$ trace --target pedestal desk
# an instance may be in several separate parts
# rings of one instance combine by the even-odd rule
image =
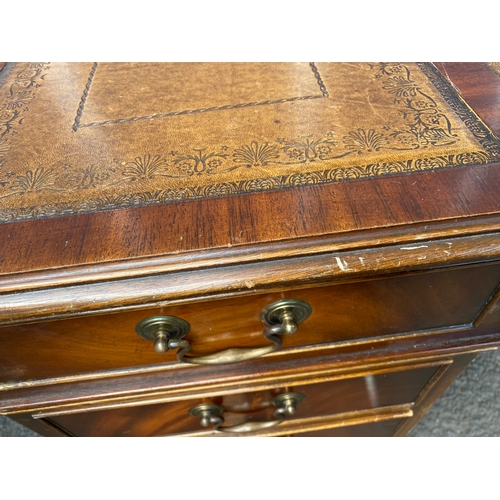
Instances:
[[[352,63],[214,64],[6,63],[0,76],[0,412],[41,434],[48,436],[403,436],[478,352],[500,346],[500,77],[495,63]]]

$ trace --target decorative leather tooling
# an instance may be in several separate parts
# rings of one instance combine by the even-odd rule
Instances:
[[[10,63],[0,74],[0,222],[188,200],[336,182],[500,161],[500,142],[462,100],[432,64],[418,63]]]

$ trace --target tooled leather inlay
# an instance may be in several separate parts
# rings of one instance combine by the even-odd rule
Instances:
[[[145,205],[334,182],[500,161],[500,142],[460,98],[432,64],[416,63],[18,63],[3,78],[0,89],[0,221],[7,221]]]

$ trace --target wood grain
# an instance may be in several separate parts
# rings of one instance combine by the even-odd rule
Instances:
[[[288,429],[289,434],[328,435],[404,434],[478,351],[500,346],[500,164],[470,166],[212,199],[162,205],[0,224],[0,413],[13,415],[22,423],[46,435],[161,435],[177,432],[200,432],[185,421],[188,405],[214,398],[231,406],[259,404],[275,392],[293,387],[307,391],[317,410],[297,417],[307,422]],[[313,315],[300,326],[296,335],[285,338],[283,350],[237,365],[191,367],[176,362],[174,353],[155,355],[151,343],[136,336],[135,323],[152,314],[180,316],[190,322],[193,354],[204,354],[231,347],[265,345],[258,313],[265,305],[285,297],[306,299],[313,307]],[[500,136],[500,78],[482,63],[439,63],[438,68],[493,132]],[[381,382],[380,402],[367,404],[366,376]],[[255,418],[269,418],[268,407],[256,409]]]
[[[500,182],[500,170],[498,165],[446,169],[378,179],[340,183],[265,193],[259,193],[208,200],[184,202],[182,212],[174,204],[4,224],[0,225],[0,254],[2,258],[0,272],[5,274],[41,269],[49,269],[143,257],[191,252],[194,260],[198,251],[216,248],[228,248],[235,256],[241,246],[349,232],[372,228],[393,227],[395,232],[407,225],[499,213],[500,201],[494,188]],[[478,66],[463,63],[453,67],[445,65],[466,101],[470,100],[488,125],[498,132],[498,125],[495,117],[500,91],[498,77],[484,66],[481,75],[477,75]]]
[[[500,135],[500,117],[498,112],[496,111],[500,105],[500,77],[495,73],[484,63],[459,63],[447,62],[437,64],[438,68],[445,77],[451,82],[462,97],[471,107],[475,112],[489,127],[495,134],[498,138]]]
[[[153,307],[162,307],[242,295],[254,295],[266,292],[278,292],[306,286],[319,286],[378,277],[388,274],[402,274],[414,271],[477,263],[494,262],[500,258],[500,232],[482,235],[442,239],[435,241],[418,240],[417,244],[399,246],[395,245],[331,253],[321,253],[311,256],[251,262],[247,264],[232,265],[142,276],[134,279],[107,280],[74,286],[57,286],[21,293],[6,293],[2,296],[3,308],[0,312],[0,325],[13,324],[107,312],[116,312]]]
[[[198,418],[189,415],[189,409],[197,404],[210,402],[224,407],[225,427],[252,421],[268,421],[273,419],[272,413],[275,407],[271,403],[272,398],[290,389],[307,397],[297,408],[290,420],[310,418],[409,403],[413,402],[438,368],[434,366],[413,370],[401,371],[360,378],[347,379],[339,381],[294,386],[293,389],[283,387],[265,391],[237,394],[201,400],[188,400],[180,402],[152,405],[145,405],[105,411],[98,411],[56,416],[44,415],[61,428],[69,430],[73,434],[79,436],[158,436],[203,430]]]
[[[134,333],[136,324],[143,319],[152,316],[174,316],[190,322],[191,332],[185,337],[192,345],[191,355],[204,355],[235,347],[257,347],[269,344],[262,336],[264,326],[258,317],[261,309],[278,300],[289,298],[304,300],[312,306],[313,313],[300,327],[296,335],[284,337],[284,348],[300,347],[320,344],[471,324],[500,284],[500,264],[479,267],[459,268],[433,273],[426,273],[331,286],[296,289],[276,294],[253,295],[251,300],[245,297],[152,309],[142,309],[131,312],[5,327],[0,330],[0,382],[16,382],[57,377],[138,366],[155,365],[175,362],[175,351],[156,355],[151,344]]]

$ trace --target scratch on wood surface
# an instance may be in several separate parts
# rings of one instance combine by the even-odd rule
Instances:
[[[402,247],[399,249],[404,250],[413,250],[423,248],[428,248],[428,246],[426,245],[420,245],[422,246],[408,247]]]
[[[335,257],[336,260],[339,267],[342,271],[344,271],[348,269],[348,265],[346,261],[341,260],[339,257]]]
[[[234,241],[237,243],[240,243],[242,241],[242,237],[244,233],[249,231],[249,229],[244,229],[239,232],[239,235],[234,237]]]

